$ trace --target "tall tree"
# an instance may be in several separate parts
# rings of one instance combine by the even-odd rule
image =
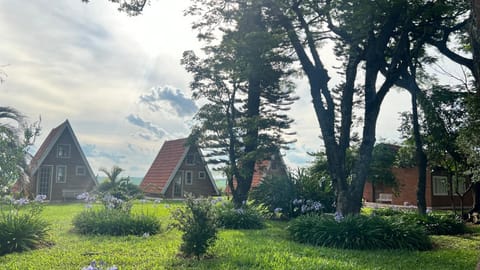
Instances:
[[[268,28],[265,15],[256,1],[243,1],[236,9],[222,9],[223,17],[230,16],[229,28],[225,27],[221,43],[203,48],[207,58],[200,59],[192,52],[185,52],[183,63],[189,72],[195,74],[191,87],[196,98],[205,98],[210,102],[202,107],[196,117],[198,123],[191,138],[198,140],[200,146],[209,150],[209,157],[215,162],[224,164],[223,169],[227,176],[228,186],[232,192],[235,205],[240,206],[248,197],[256,162],[269,157],[289,142],[282,136],[292,121],[284,112],[293,101],[291,85],[285,78],[289,73],[288,66],[290,62],[289,58],[278,53],[280,46],[281,36]],[[203,9],[203,1],[195,1],[188,14],[202,14],[205,21],[209,15]],[[210,42],[211,37],[201,33],[203,29],[203,19],[193,26],[199,29],[200,36]]]
[[[274,14],[278,17],[279,24],[287,31],[291,43],[309,81],[315,110],[322,134],[329,164],[330,171],[337,193],[337,210],[345,214],[357,214],[360,210],[362,196],[376,135],[376,123],[382,102],[389,90],[399,78],[407,54],[415,19],[424,16],[426,12],[425,4],[420,1],[409,2],[402,1],[293,1],[293,4],[276,5],[272,2]],[[359,153],[351,176],[346,174],[345,165],[346,152],[352,140],[352,130],[354,97],[358,99],[363,109],[362,132]],[[340,76],[344,78],[343,83],[333,89],[329,84],[330,78],[320,51],[319,40],[328,38],[336,41],[335,54],[343,63]],[[363,68],[362,76],[357,74]],[[363,84],[358,85],[363,76]],[[325,33],[325,29],[331,30]]]

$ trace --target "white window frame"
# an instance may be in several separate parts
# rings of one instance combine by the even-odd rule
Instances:
[[[79,166],[81,165],[77,166],[76,165],[75,175],[78,176],[85,176],[86,174],[86,170],[85,166]],[[80,173],[79,171],[80,169]]]
[[[198,179],[205,179],[206,177],[206,172],[204,171],[199,171],[198,174]]]
[[[66,183],[67,175],[67,166],[63,165],[58,165],[56,166],[56,170],[55,177],[56,183]],[[60,179],[60,173],[59,175],[60,169],[63,169],[63,179]]]
[[[70,158],[71,152],[71,148],[70,144],[58,144],[57,147],[57,158],[62,158],[66,159]],[[65,150],[67,151],[62,151],[64,150]],[[63,150],[61,151],[62,148]]]
[[[185,171],[185,185],[192,185],[193,183],[193,172],[191,171]]]
[[[438,176],[432,176],[432,187],[433,195],[436,196],[448,196],[449,194],[449,186],[448,177],[446,176],[442,176],[436,175]]]

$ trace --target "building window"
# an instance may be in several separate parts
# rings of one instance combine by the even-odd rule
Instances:
[[[434,176],[432,177],[433,195],[438,196],[445,196],[449,194],[449,187],[448,180],[447,176]]]
[[[457,193],[456,193],[458,190],[458,193],[463,194],[465,193],[467,189],[467,185],[466,180],[464,177],[458,177],[458,182],[456,176],[455,176],[453,177],[452,178],[452,185],[453,187],[452,192],[455,196]]]
[[[185,174],[185,184],[188,185],[192,185],[193,181],[193,175],[192,171],[186,171]]]
[[[57,157],[60,158],[70,158],[70,145],[66,144],[59,144],[57,147]]]
[[[205,179],[206,174],[205,173],[204,171],[199,171],[198,174],[198,178],[201,179]]]
[[[188,154],[186,157],[186,164],[189,165],[194,165],[195,163],[195,155],[193,154]]]
[[[66,175],[67,167],[62,165],[60,165],[56,167],[56,182],[59,183],[66,183]]]
[[[86,174],[86,170],[84,166],[76,166],[76,176],[85,176]]]

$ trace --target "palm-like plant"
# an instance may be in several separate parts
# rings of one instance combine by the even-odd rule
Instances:
[[[116,165],[114,165],[111,169],[110,171],[105,168],[100,168],[99,170],[107,175],[108,180],[109,180],[112,185],[112,186],[116,186],[126,179],[124,178],[120,179],[117,183],[117,179],[119,176],[124,170],[118,166]]]
[[[13,182],[19,180],[20,186],[22,187],[29,183],[28,178],[27,162],[25,158],[24,141],[21,133],[27,129],[24,121],[24,117],[20,112],[13,108],[9,107],[0,106],[0,186],[2,189],[0,192],[6,191],[6,188]]]

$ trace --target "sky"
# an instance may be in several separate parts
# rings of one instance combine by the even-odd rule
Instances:
[[[124,174],[143,178],[164,141],[188,136],[192,123],[192,118],[200,106],[199,101],[191,100],[190,76],[179,63],[184,50],[198,50],[203,45],[196,40],[196,34],[191,28],[192,19],[183,16],[183,11],[189,4],[189,0],[162,1],[152,0],[141,16],[131,17],[117,11],[117,6],[105,0],[94,0],[87,4],[77,0],[32,0],[28,1],[0,0],[0,67],[6,75],[0,87],[0,105],[13,107],[25,114],[31,123],[41,118],[41,133],[31,150],[35,152],[51,130],[68,119],[95,173],[102,167],[109,168],[116,164],[125,170]],[[308,87],[304,78],[298,78],[296,92],[300,98],[292,107],[290,114],[295,121],[292,127],[296,141],[283,155],[287,165],[292,168],[309,165],[311,158],[307,153],[321,150],[320,130],[314,114]],[[402,91],[392,90],[384,102],[377,127],[378,141],[399,142],[399,112],[410,110],[409,96]],[[329,66],[335,66],[334,59],[330,58]]]

